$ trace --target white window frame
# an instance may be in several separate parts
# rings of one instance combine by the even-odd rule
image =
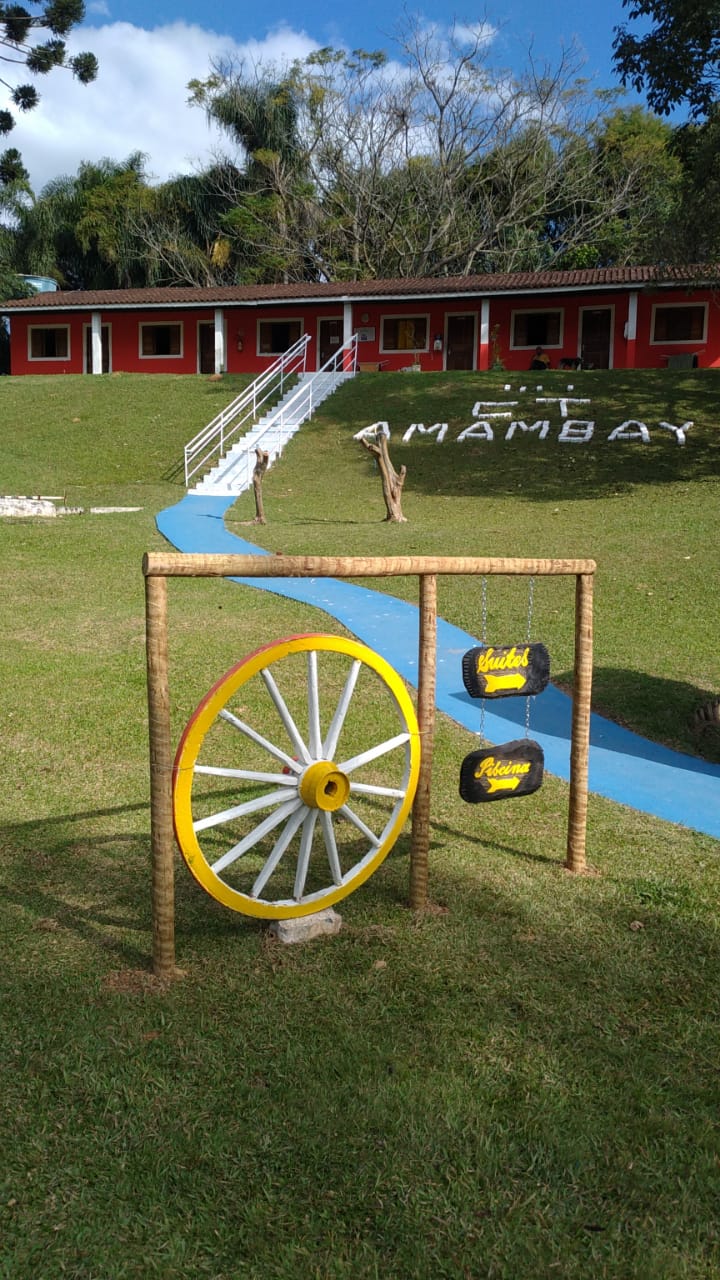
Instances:
[[[69,324],[30,324],[27,332],[28,356],[28,361],[38,363],[68,361],[71,357],[71,333]],[[67,341],[67,354],[59,356],[35,356],[32,352],[32,334],[39,331],[51,331],[65,330]]]
[[[527,307],[511,309],[510,322],[510,350],[521,351],[531,351],[536,349],[538,345],[550,350],[561,350],[564,344],[564,332],[565,308],[561,307],[544,306],[531,308]],[[516,317],[523,315],[547,315],[556,314],[560,316],[559,331],[559,337],[557,343],[544,342],[540,343],[532,342],[525,344],[516,344],[514,340]]]
[[[275,359],[283,355],[301,339],[306,331],[303,316],[284,316],[271,318],[267,316],[258,318],[256,332],[256,355],[261,358]],[[276,324],[299,325],[299,331],[297,337],[291,340],[288,346],[282,350],[265,351],[261,349],[261,325],[275,325]]]
[[[693,346],[702,345],[707,342],[708,318],[708,302],[692,302],[659,303],[653,304],[651,314],[650,345],[662,347],[671,346]],[[690,309],[702,309],[704,313],[703,329],[702,336],[697,338],[692,337],[677,339],[655,339],[655,330],[656,318],[658,311],[676,310],[681,309],[685,310]]]
[[[139,322],[138,329],[138,359],[143,360],[178,360],[184,357],[184,324],[180,321],[159,320]],[[172,328],[173,326],[180,329],[180,350],[176,353],[161,354],[155,353],[147,354],[143,353],[143,334],[145,329],[152,328]]]
[[[411,312],[413,313],[391,313],[380,315],[380,353],[403,356],[426,353],[430,350],[430,313]],[[414,322],[418,320],[425,320],[426,332],[426,340],[423,346],[407,348],[389,347],[385,346],[385,327],[386,321],[395,322],[410,321]]]

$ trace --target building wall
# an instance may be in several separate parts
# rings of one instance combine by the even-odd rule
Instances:
[[[487,369],[498,359],[507,371],[528,371],[535,345],[543,345],[555,369],[561,357],[574,358],[584,352],[583,326],[608,319],[608,367],[666,368],[669,357],[696,357],[699,367],[720,367],[720,310],[711,290],[638,290],[636,338],[632,341],[630,293],[622,291],[491,296],[488,301],[490,342],[481,345],[482,299],[475,297],[420,301],[414,299],[362,302],[352,305],[352,330],[361,334],[357,357],[363,367],[397,370],[419,363],[424,371],[441,372],[446,366],[447,317],[467,317],[473,344],[467,353],[468,368]],[[200,325],[214,326],[216,311],[211,307],[158,310],[103,310],[99,317],[109,333],[109,367],[111,371],[198,373]],[[335,343],[342,341],[344,306],[340,299],[322,303],[218,308],[224,319],[227,372],[258,374],[271,364],[278,353],[261,349],[273,335],[309,333],[308,369],[319,367],[319,325],[322,319],[335,321]],[[11,371],[14,375],[80,373],[86,369],[85,350],[93,313],[50,308],[40,312],[11,311]],[[682,319],[695,325],[702,310],[702,333],[652,341],[659,307],[664,333],[675,332],[678,313],[669,314],[668,307],[680,309]]]

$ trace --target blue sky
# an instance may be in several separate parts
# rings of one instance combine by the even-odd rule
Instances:
[[[148,173],[157,180],[201,167],[227,145],[225,138],[209,129],[201,111],[187,107],[187,81],[207,75],[213,57],[230,56],[247,64],[290,61],[323,46],[393,50],[393,36],[404,11],[379,0],[364,0],[354,5],[328,5],[326,0],[309,0],[294,10],[278,0],[266,0],[256,7],[233,0],[216,0],[212,5],[190,0],[88,0],[85,26],[71,36],[72,50],[92,49],[101,61],[97,83],[83,88],[59,71],[40,82],[41,107],[22,118],[8,142],[20,148],[36,192],[53,177],[75,173],[82,160],[122,159],[137,149],[146,152]],[[488,59],[490,66],[520,71],[527,63],[530,46],[535,58],[557,65],[563,48],[575,43],[585,63],[582,72],[598,89],[618,86],[612,67],[613,28],[626,16],[620,0],[569,5],[561,0],[510,0],[475,11],[452,11],[436,0],[420,10],[405,8],[422,20],[447,25],[454,15],[462,23],[485,21],[494,29]],[[628,102],[639,101],[630,93]]]

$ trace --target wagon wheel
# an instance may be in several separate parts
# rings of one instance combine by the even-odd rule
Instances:
[[[417,784],[420,750],[419,732],[412,702],[398,674],[382,657],[360,643],[335,636],[314,634],[281,640],[257,650],[226,673],[208,693],[187,723],[175,758],[173,807],[177,840],[189,868],[202,887],[224,905],[249,915],[274,919],[307,915],[334,904],[358,887],[376,870],[395,842],[409,813]]]

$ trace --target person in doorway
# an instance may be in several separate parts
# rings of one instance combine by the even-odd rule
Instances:
[[[546,371],[550,366],[550,359],[541,346],[537,346],[529,367],[531,371]]]

